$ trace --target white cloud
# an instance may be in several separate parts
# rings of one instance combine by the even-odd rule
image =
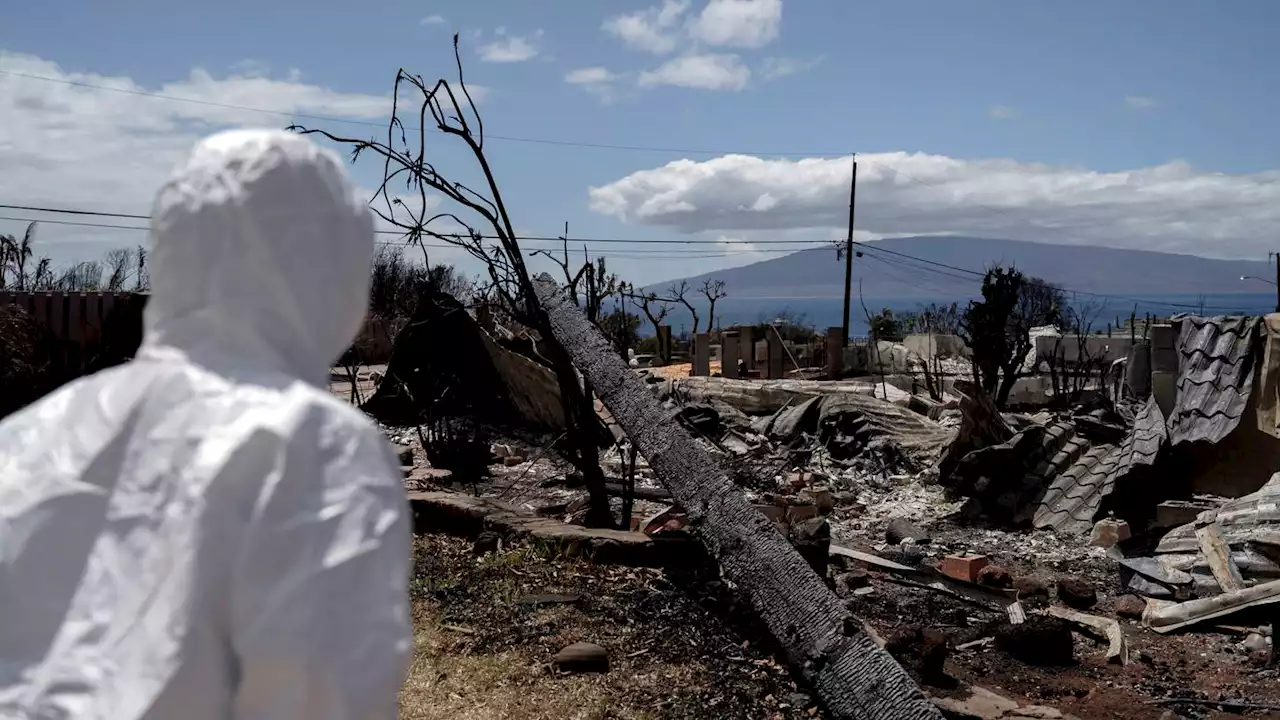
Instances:
[[[809,71],[821,63],[824,58],[820,56],[807,60],[784,57],[768,57],[763,60],[760,67],[760,73],[765,80],[772,80]]]
[[[989,107],[988,114],[990,118],[999,120],[1012,119],[1016,114],[1016,110],[1012,107],[1000,105]]]
[[[1178,252],[1224,257],[1257,257],[1269,249],[1280,220],[1280,171],[1235,175],[1199,171],[1181,162],[1117,172],[1104,172],[995,159],[968,160],[920,153],[898,152],[858,155],[858,228],[878,235],[959,234]],[[730,154],[702,162],[683,160],[635,173],[590,191],[591,210],[630,222],[670,228],[683,232],[739,233],[760,230],[836,229],[845,227],[850,176],[849,158],[777,160]]]
[[[392,108],[389,95],[347,93],[295,80],[234,74],[217,78],[200,68],[162,85],[145,86],[127,77],[67,72],[54,63],[31,55],[0,52],[0,65],[8,72],[50,78],[59,82],[0,74],[0,107],[6,108],[0,127],[0,196],[5,203],[146,214],[162,180],[200,137],[230,126],[285,127],[294,113],[367,120],[381,124]],[[146,234],[49,225],[42,229],[42,242],[143,242]],[[137,95],[148,92],[195,100],[273,110],[285,115],[198,104]],[[344,128],[362,137],[373,128]],[[70,81],[116,89],[108,90],[66,84]],[[133,221],[101,220],[122,225],[146,224]],[[331,123],[326,125],[340,131],[345,127]]]
[[[571,71],[566,74],[564,79],[566,83],[578,86],[595,95],[604,103],[609,103],[617,98],[617,83],[624,77],[603,67],[589,67]]]
[[[702,54],[681,56],[668,61],[656,69],[640,73],[638,82],[643,88],[663,85],[712,90],[742,90],[750,80],[750,71],[736,54]]]
[[[1125,106],[1131,109],[1148,109],[1153,108],[1158,104],[1154,98],[1144,96],[1130,95],[1125,97]]]
[[[688,0],[664,0],[662,5],[636,12],[613,17],[606,20],[602,26],[603,30],[617,37],[630,47],[657,54],[671,53],[676,47],[678,41],[677,24],[689,6]]]
[[[782,17],[782,0],[709,0],[708,4],[690,26],[690,32],[693,37],[710,45],[749,48],[760,48],[770,43],[778,36]]]
[[[424,26],[437,25],[445,24],[446,21],[444,17],[438,14],[435,14],[424,17],[419,23]]]
[[[478,52],[481,60],[487,62],[502,63],[525,62],[538,56],[541,51],[537,44],[544,32],[540,29],[528,36],[508,35],[504,28],[498,28],[495,32],[497,39],[479,47]]]

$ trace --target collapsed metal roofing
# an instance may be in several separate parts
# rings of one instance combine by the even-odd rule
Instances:
[[[1215,317],[1178,316],[1172,319],[1177,332],[1178,377],[1176,399],[1167,420],[1153,397],[1146,400],[1121,444],[1113,446],[1101,445],[1092,447],[1073,466],[1053,479],[1036,509],[1033,526],[1080,534],[1089,531],[1103,499],[1114,490],[1117,482],[1139,465],[1153,465],[1166,440],[1172,445],[1200,441],[1218,443],[1238,427],[1253,388],[1258,317],[1223,316]]]
[[[1103,498],[1112,492],[1118,479],[1138,465],[1153,465],[1166,437],[1165,420],[1154,398],[1149,398],[1135,418],[1134,425],[1119,445],[1101,444],[1093,446],[1079,460],[1053,479],[1037,507],[1032,524],[1037,528],[1052,528],[1061,532],[1081,534],[1090,530]]]
[[[1228,436],[1239,424],[1252,391],[1258,323],[1258,317],[1204,317],[1182,316],[1173,319],[1177,329],[1178,375],[1176,400],[1168,420],[1169,437],[1171,444],[1200,441],[1216,443]]]

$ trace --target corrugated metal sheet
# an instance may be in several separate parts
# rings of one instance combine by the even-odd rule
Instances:
[[[1179,372],[1176,401],[1168,423],[1171,444],[1200,441],[1220,442],[1238,426],[1253,387],[1258,318],[1233,316],[1204,317],[1183,316],[1175,318]]]
[[[1113,491],[1118,480],[1128,473],[1135,465],[1153,465],[1166,436],[1165,421],[1153,397],[1147,401],[1138,414],[1130,431],[1119,445],[1098,445],[1092,448],[1072,466],[1053,480],[1037,507],[1032,524],[1037,528],[1051,528],[1065,533],[1082,534],[1090,530],[1103,499]]]

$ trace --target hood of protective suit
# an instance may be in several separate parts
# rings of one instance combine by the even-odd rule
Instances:
[[[152,214],[151,295],[145,310],[142,358],[181,355],[196,363],[227,370],[280,372],[317,384],[324,383],[330,365],[358,333],[367,308],[374,239],[371,212],[356,196],[337,156],[304,138],[288,132],[255,130],[220,133],[201,142],[159,191]]]

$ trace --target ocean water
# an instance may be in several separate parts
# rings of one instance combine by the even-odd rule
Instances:
[[[1246,314],[1257,315],[1274,312],[1277,306],[1276,293],[1220,293],[1200,295],[1123,296],[1076,296],[1071,300],[1078,308],[1091,307],[1095,330],[1104,331],[1108,323],[1125,322],[1132,312],[1141,317],[1151,314],[1163,317],[1181,313],[1212,315]],[[742,324],[752,324],[774,319],[785,313],[820,332],[825,328],[842,324],[843,298],[736,298],[731,296],[721,299],[716,306],[716,324],[721,327]],[[896,313],[913,311],[932,302],[947,304],[957,301],[963,308],[972,298],[896,298],[865,298],[866,309],[873,315],[886,307]],[[850,334],[855,337],[867,335],[868,327],[862,304],[854,297],[850,313]],[[684,307],[676,306],[666,319],[677,335],[692,329],[692,317]],[[707,316],[705,301],[697,305],[704,330]],[[652,334],[652,328],[646,320],[641,329],[642,335]]]

